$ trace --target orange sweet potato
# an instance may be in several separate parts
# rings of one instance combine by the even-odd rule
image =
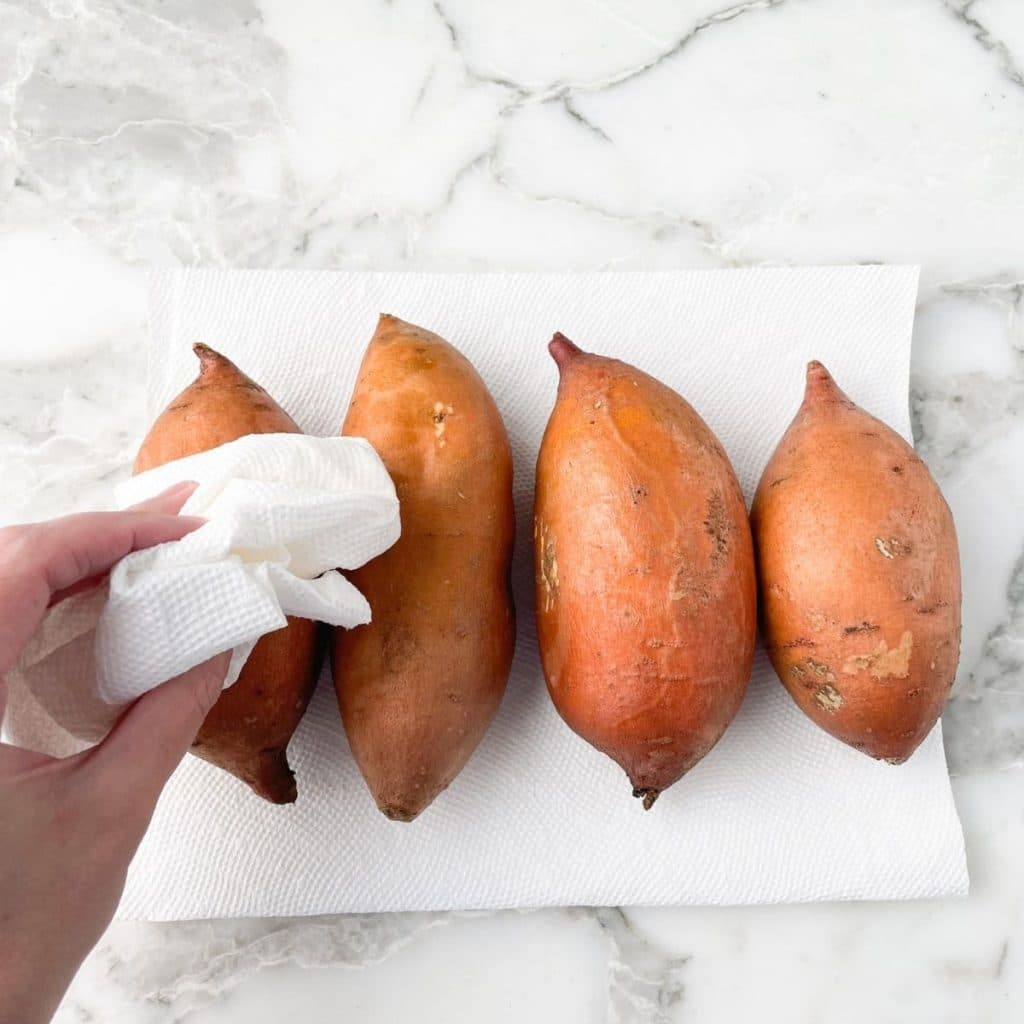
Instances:
[[[630,365],[583,352],[560,334],[548,346],[561,372],[557,400],[544,435],[537,466],[535,521],[536,599],[541,659],[554,705],[572,729],[621,765],[645,808],[709,752],[738,710],[751,672],[756,630],[756,591],[752,546],[744,499],[725,451],[702,419],[676,392]]]
[[[453,780],[475,750],[497,710],[507,682],[514,647],[514,614],[509,579],[514,530],[511,450],[499,412],[478,373],[464,356],[437,335],[390,316],[382,316],[364,357],[342,433],[367,438],[381,456],[395,484],[401,508],[402,538],[390,549],[350,575],[372,606],[371,624],[333,632],[332,663],[340,710],[354,756],[381,811],[392,820],[411,821]]]
[[[839,389],[823,365],[813,361],[808,367],[804,401],[763,473],[752,508],[765,639],[775,670],[798,706],[825,731],[870,756],[899,764],[907,759],[930,731],[941,712],[954,679],[959,653],[961,593],[957,540],[950,510],[923,462],[898,434],[857,406]]]
[[[318,624],[306,619],[289,618],[287,626],[259,639],[238,680],[222,694],[207,717],[191,749],[194,754],[226,770],[248,784],[259,795],[272,803],[287,803],[296,800],[296,785],[285,750],[305,711],[315,685],[321,654]],[[140,448],[134,467],[135,473],[221,445],[249,433],[300,432],[296,424],[265,390],[241,372],[233,363],[206,345],[198,344],[193,347],[200,363],[199,376],[158,417]]]

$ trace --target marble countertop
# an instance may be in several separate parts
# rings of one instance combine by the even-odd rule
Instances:
[[[775,263],[907,262],[923,267],[913,355],[911,400],[918,447],[944,488],[957,519],[965,571],[963,656],[955,698],[944,719],[954,790],[966,833],[973,892],[965,901],[690,910],[557,910],[470,915],[406,915],[113,926],[81,971],[56,1020],[209,1024],[347,1020],[732,1021],[750,1013],[779,1022],[1016,1022],[1024,1017],[1024,326],[1024,8],[1014,0],[753,0],[527,0],[503,5],[457,0],[0,0],[0,460],[4,473],[0,520],[38,518],[105,502],[144,431],[145,265],[330,268],[519,269],[722,267]]]

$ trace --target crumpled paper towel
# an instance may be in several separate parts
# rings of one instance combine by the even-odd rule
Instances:
[[[392,545],[399,536],[399,508],[393,484],[379,456],[366,440],[354,438],[318,438],[286,433],[246,437],[151,470],[127,481],[117,491],[120,508],[150,498],[179,481],[199,483],[181,511],[208,521],[183,539],[129,554],[112,569],[107,586],[55,605],[11,674],[12,701],[7,726],[16,742],[55,754],[67,753],[69,739],[95,741],[104,736],[125,706],[154,687],[222,651],[233,650],[224,686],[234,684],[259,636],[285,626],[288,614],[349,627],[370,621],[371,609],[359,591],[336,569],[354,569]],[[40,730],[37,715],[24,713],[33,708],[53,720]]]
[[[447,337],[475,363],[503,413],[514,448],[518,531],[513,581],[520,619],[517,652],[507,693],[497,719],[466,769],[414,824],[392,823],[377,812],[347,749],[327,674],[290,748],[300,796],[294,806],[270,807],[216,768],[190,757],[173,777],[131,870],[121,916],[152,919],[552,905],[727,904],[806,900],[938,897],[967,891],[964,849],[937,729],[901,768],[877,763],[828,737],[797,710],[760,652],[745,703],[719,745],[644,813],[619,768],[570,732],[553,710],[539,669],[532,606],[532,489],[536,454],[558,381],[545,344],[558,329],[586,348],[630,361],[676,388],[693,403],[729,451],[747,496],[802,398],[805,361],[821,358],[851,397],[909,437],[908,372],[917,276],[915,268],[870,267],[608,274],[466,275],[187,271],[159,272],[153,282],[150,400],[154,413],[195,374],[189,344],[200,338],[222,350],[271,391],[309,433],[333,435],[343,416],[362,353],[382,310],[422,324]]]

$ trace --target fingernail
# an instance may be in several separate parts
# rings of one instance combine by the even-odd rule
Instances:
[[[178,521],[193,529],[197,529],[205,524],[209,521],[203,517],[193,516],[177,516]]]

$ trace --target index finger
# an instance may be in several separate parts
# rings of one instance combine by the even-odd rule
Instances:
[[[131,506],[134,510],[146,510],[170,514],[177,513],[187,499],[195,490],[197,485],[192,482],[182,482],[149,499]],[[49,601],[51,607],[70,597],[94,588],[106,579],[108,572],[102,571],[75,582],[69,586],[52,592]]]

